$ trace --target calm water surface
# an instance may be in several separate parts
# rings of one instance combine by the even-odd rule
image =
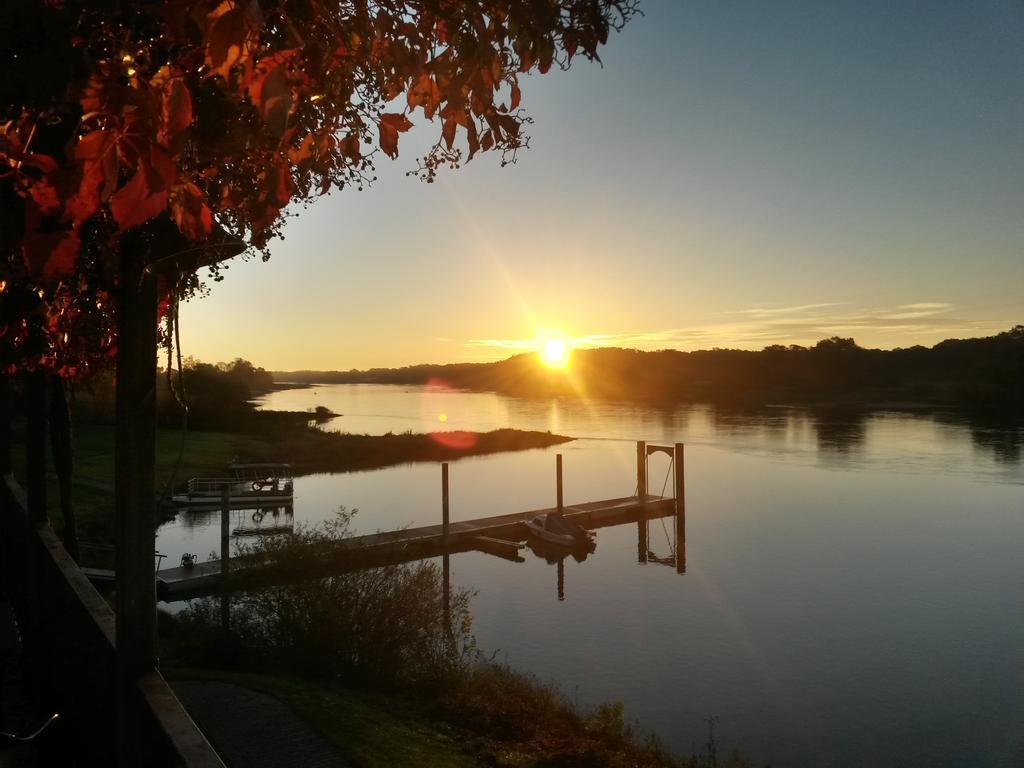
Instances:
[[[707,717],[717,717],[720,743],[777,766],[1024,766],[1024,474],[1019,427],[971,424],[949,416],[878,413],[867,416],[824,416],[783,408],[738,414],[697,407],[663,411],[644,407],[559,401],[533,402],[434,387],[335,385],[273,393],[263,407],[299,410],[325,405],[341,415],[325,428],[360,433],[500,428],[542,429],[581,438],[558,448],[459,460],[451,466],[453,520],[547,506],[554,502],[554,453],[564,454],[566,503],[632,494],[636,485],[634,440],[687,443],[687,573],[638,560],[635,524],[600,530],[596,552],[582,563],[565,560],[564,601],[558,598],[556,567],[528,552],[520,565],[473,552],[452,557],[453,581],[474,590],[474,631],[482,647],[512,665],[556,682],[581,704],[621,699],[628,713],[684,754],[704,743]],[[375,471],[300,478],[296,484],[295,520],[309,522],[328,518],[339,505],[358,509],[355,525],[361,533],[440,521],[439,465],[425,463]],[[157,546],[175,563],[184,550],[204,554],[218,548],[219,527],[206,517],[186,514],[161,529]],[[668,556],[672,545],[659,520],[650,522],[650,548]],[[668,457],[655,456],[650,471],[652,493],[662,490]]]

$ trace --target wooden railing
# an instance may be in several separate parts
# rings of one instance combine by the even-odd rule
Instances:
[[[116,662],[116,617],[112,608],[94,588],[47,523],[32,523],[25,493],[9,474],[0,481],[0,566],[22,627],[32,703],[39,713],[59,711],[69,751],[78,765],[115,765],[117,749],[118,697]],[[140,726],[146,765],[223,768],[223,762],[182,706],[157,669],[143,670],[124,702]]]

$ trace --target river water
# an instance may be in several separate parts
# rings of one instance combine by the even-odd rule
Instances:
[[[451,464],[451,505],[453,521],[553,505],[555,453],[563,453],[566,504],[629,495],[636,489],[635,442],[686,443],[686,572],[638,558],[637,525],[600,529],[595,553],[582,562],[566,558],[561,589],[556,566],[524,549],[526,563],[514,563],[476,552],[452,556],[453,583],[473,589],[474,634],[487,653],[557,683],[580,705],[620,699],[628,714],[681,753],[702,748],[712,716],[720,746],[778,766],[1024,766],[1024,429],[1007,423],[967,421],[948,414],[823,414],[782,407],[742,413],[698,406],[671,409],[566,400],[524,401],[493,394],[461,392],[435,386],[331,385],[275,392],[261,402],[268,409],[306,410],[322,405],[341,415],[323,428],[358,433],[514,428],[549,430],[579,439],[555,448],[462,459]],[[355,527],[359,533],[440,522],[440,469],[435,462],[365,472],[316,475],[296,480],[294,518],[299,523],[326,519],[340,506],[356,510]],[[214,517],[185,513],[159,531],[158,547],[174,565],[185,550],[204,556],[218,547],[219,528]],[[650,523],[649,549],[656,556],[672,556],[670,521]],[[667,456],[651,457],[650,490],[671,494]]]

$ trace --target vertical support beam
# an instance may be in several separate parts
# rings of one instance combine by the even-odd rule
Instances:
[[[41,370],[26,375],[26,408],[27,412],[26,457],[26,476],[29,518],[32,523],[47,522],[46,475],[46,455],[47,413],[47,374]]]
[[[11,448],[11,406],[10,375],[0,373],[0,476],[6,476],[12,472]]]
[[[447,462],[442,462],[442,517],[443,549],[442,564],[443,614],[444,628],[446,636],[452,639],[451,619],[450,584],[449,534],[450,522],[449,495],[449,466]]]
[[[637,471],[637,494],[641,501],[641,507],[645,506],[644,499],[647,493],[646,464],[647,460],[646,445],[645,441],[638,441],[636,445]],[[637,522],[638,552],[638,562],[646,563],[648,559],[649,543],[648,545],[646,510],[642,509],[645,517]]]
[[[675,537],[676,567],[677,573],[686,573],[686,536],[685,532],[686,522],[685,479],[684,444],[677,442],[674,446],[675,502]]]
[[[556,499],[557,511],[562,514],[563,510],[563,457],[560,453],[556,455]]]
[[[443,545],[447,552],[450,523],[449,516],[449,466],[447,462],[441,463],[442,473],[442,523]]]
[[[221,490],[220,550],[221,564],[221,629],[228,630],[230,621],[230,598],[229,583],[230,557],[230,514],[229,487],[225,484]]]
[[[77,562],[79,558],[77,524],[72,490],[73,474],[73,443],[71,419],[66,390],[63,379],[54,375],[51,380],[49,418],[53,460],[58,479],[60,506],[63,522],[63,543],[68,552]]]
[[[24,555],[27,618],[28,660],[32,676],[42,684],[33,687],[30,695],[34,706],[39,707],[51,693],[54,680],[52,669],[54,646],[46,631],[51,625],[53,604],[44,591],[45,572],[41,562],[41,552],[32,535],[35,526],[47,523],[46,474],[47,393],[47,373],[36,371],[25,376],[26,442],[26,483],[28,523],[25,529],[29,534]]]
[[[564,565],[565,557],[560,557],[557,562],[557,592],[559,601],[565,601],[564,581],[565,579]]]
[[[648,492],[647,485],[647,464],[646,441],[637,441],[636,446],[637,470],[637,494],[642,503]]]
[[[157,278],[141,266],[146,251],[137,241],[132,245],[122,244],[117,331],[115,505],[116,586],[118,701],[117,745],[118,765],[125,766],[145,764],[136,682],[139,676],[157,665],[155,570],[155,459],[157,316]]]

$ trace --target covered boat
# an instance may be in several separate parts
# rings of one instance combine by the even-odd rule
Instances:
[[[543,541],[570,547],[591,541],[591,534],[580,526],[565,519],[563,515],[557,511],[539,514],[525,523],[530,534]]]
[[[287,464],[271,463],[246,464],[233,462],[228,467],[232,477],[190,479],[184,491],[172,496],[172,501],[180,506],[207,509],[220,506],[224,488],[228,490],[228,504],[233,507],[287,506],[293,503],[293,484],[291,467]]]

